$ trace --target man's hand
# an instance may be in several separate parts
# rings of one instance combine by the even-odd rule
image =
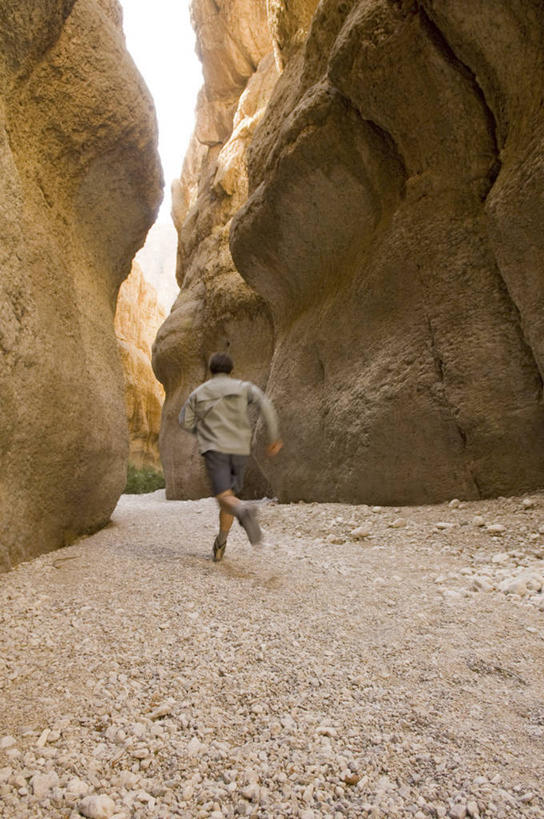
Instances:
[[[283,447],[283,443],[280,439],[268,445],[266,450],[268,457],[275,457],[280,451]]]

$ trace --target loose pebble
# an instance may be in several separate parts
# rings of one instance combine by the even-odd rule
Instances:
[[[540,649],[544,628],[544,546],[541,542],[540,492],[529,507],[520,498],[442,503],[434,507],[395,508],[325,504],[260,504],[266,546],[251,548],[240,526],[233,527],[222,563],[210,561],[217,515],[214,500],[167,502],[162,492],[147,496],[124,496],[113,516],[113,525],[63,550],[63,563],[52,553],[22,565],[0,578],[0,614],[7,613],[0,634],[0,810],[8,817],[114,819],[260,817],[438,819],[533,819],[544,814],[541,756],[536,751],[544,739],[540,704],[544,699]],[[503,526],[499,539],[486,523]]]
[[[115,804],[111,798],[106,795],[95,795],[86,797],[80,803],[78,807],[79,813],[88,819],[111,819],[115,811]]]
[[[487,527],[487,532],[492,535],[503,535],[506,530],[505,526],[501,524],[489,524]]]
[[[351,531],[351,537],[356,540],[364,539],[371,535],[371,528],[367,526],[359,526],[352,530]]]

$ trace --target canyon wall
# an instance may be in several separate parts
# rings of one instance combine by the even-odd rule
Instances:
[[[289,3],[264,2],[278,77],[243,148],[248,177],[230,222],[230,250],[237,269],[272,317],[273,345],[259,347],[259,364],[267,374],[267,389],[281,416],[285,448],[276,461],[260,464],[279,499],[405,504],[441,501],[452,497],[477,498],[524,491],[544,485],[543,331],[544,269],[544,152],[543,148],[544,10],[536,0],[502,0],[491,7],[483,0],[354,0]],[[188,217],[179,224],[185,246],[198,248],[190,287],[196,292],[217,260],[212,239],[218,226],[211,212],[207,226]],[[212,196],[226,151],[225,144],[199,179],[199,197]],[[193,327],[177,322],[179,351],[194,328],[193,346],[208,328]],[[201,142],[186,161],[194,169]],[[190,464],[172,464],[180,475]],[[180,300],[189,293],[184,279]]]
[[[158,445],[162,405],[164,398],[164,390],[154,375],[151,364],[152,345],[157,332],[166,317],[166,310],[159,304],[156,290],[145,278],[139,264],[134,260],[130,275],[123,283],[119,291],[115,316],[115,329],[120,351],[125,383],[125,402],[129,433],[129,463],[139,469],[147,467],[162,471]]]
[[[229,350],[234,357],[237,377],[251,380],[264,388],[273,347],[273,332],[270,312],[262,298],[244,282],[234,266],[229,249],[229,233],[232,217],[247,199],[246,150],[277,79],[277,73],[267,21],[265,0],[227,0],[219,5],[211,0],[196,0],[192,4],[192,14],[202,61],[205,84],[198,99],[196,127],[180,179],[173,187],[173,218],[179,233],[177,277],[181,290],[168,318],[158,333],[154,348],[153,366],[166,391],[161,430],[160,447],[168,498],[198,498],[210,492],[194,439],[180,430],[177,419],[180,408],[191,391],[206,378],[207,359],[216,350]],[[267,485],[256,463],[251,461],[246,484],[249,493],[260,495],[267,491]]]
[[[162,471],[158,446],[162,405],[164,400],[164,390],[154,375],[151,364],[152,345],[157,332],[167,315],[166,310],[159,304],[155,288],[145,280],[141,267],[133,260],[131,274],[120,287],[115,317],[115,331],[119,345],[125,381],[125,402],[129,433],[129,463],[140,469],[147,467]]]
[[[0,373],[0,567],[5,568],[55,547],[106,524],[125,484],[128,447],[122,371],[113,326],[117,291],[155,216],[161,195],[161,173],[156,150],[156,125],[151,99],[125,48],[120,10],[115,0],[9,0],[0,7],[0,153],[2,188],[0,195],[1,270]]]

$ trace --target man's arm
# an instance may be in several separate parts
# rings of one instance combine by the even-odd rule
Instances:
[[[280,438],[278,416],[272,403],[256,385],[249,383],[248,398],[248,402],[257,404],[264,418],[267,428],[269,440],[269,445],[267,449],[268,454],[272,456],[276,455],[282,448],[283,444]]]
[[[191,394],[183,406],[178,417],[178,421],[181,427],[192,434],[196,434],[196,417],[193,406],[193,395]]]

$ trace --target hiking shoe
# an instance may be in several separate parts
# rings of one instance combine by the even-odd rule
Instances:
[[[219,541],[218,535],[215,539],[213,546],[213,562],[220,562],[223,558],[226,547],[226,540],[222,545]]]
[[[261,542],[262,538],[262,533],[257,518],[256,508],[242,503],[237,514],[238,520],[245,530],[249,540],[252,545],[255,545]]]

